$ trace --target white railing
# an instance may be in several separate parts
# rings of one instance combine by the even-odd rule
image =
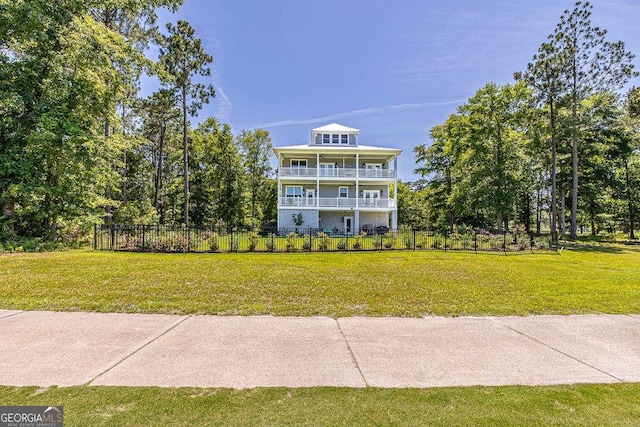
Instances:
[[[281,177],[310,177],[315,178],[317,175],[317,168],[287,167],[282,167],[279,171]]]
[[[326,169],[291,167],[283,167],[279,169],[280,177],[297,177],[312,178],[318,176],[321,178],[356,178],[357,175],[360,178],[370,178],[374,179],[378,178],[387,179],[395,179],[395,170],[391,169],[367,169],[345,168],[338,168]]]
[[[342,198],[338,197],[326,198],[287,197],[279,197],[279,207],[318,207],[322,208],[326,207],[341,208],[349,208],[356,207],[364,209],[369,208],[395,208],[395,199],[379,198]]]
[[[391,169],[358,169],[358,174],[359,178],[395,178],[395,170]]]

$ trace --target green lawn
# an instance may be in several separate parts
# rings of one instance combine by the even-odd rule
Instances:
[[[426,425],[446,426],[493,425],[526,426],[534,425],[593,426],[637,426],[640,419],[640,384],[619,384],[615,385],[586,385],[539,387],[478,387],[422,389],[353,389],[335,388],[234,390],[226,389],[96,387],[87,386],[49,389],[0,387],[0,401],[4,405],[64,405],[65,426],[194,426],[217,425]]]
[[[604,244],[591,244],[564,249],[561,253],[481,254],[427,251],[266,254],[251,253],[231,254],[177,254],[121,253],[81,251],[0,255],[0,309],[121,312],[354,316],[488,315],[567,314],[572,313],[640,313],[640,247]]]

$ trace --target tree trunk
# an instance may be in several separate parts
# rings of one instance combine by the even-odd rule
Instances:
[[[159,151],[157,169],[156,178],[156,182],[154,196],[154,206],[157,213],[159,210],[159,194],[162,186],[162,182],[164,149],[164,142],[166,125],[163,123],[160,128],[159,143]]]
[[[556,198],[557,190],[557,132],[556,127],[554,98],[551,96],[549,100],[550,112],[551,140],[552,144],[552,156],[551,179],[552,183],[551,192],[551,206],[550,225],[551,233],[554,234],[557,232],[556,218],[557,202]]]
[[[499,212],[497,215],[497,221],[498,233],[502,233],[503,231],[503,217],[502,213]]]
[[[105,209],[105,223],[109,224],[113,223],[112,208],[110,201],[112,196],[111,193],[111,186],[110,182],[107,182],[105,193],[106,198],[107,202]],[[111,125],[107,119],[104,126],[104,136],[107,141],[111,136]]]
[[[627,201],[628,206],[629,222],[629,235],[630,239],[635,239],[634,224],[634,216],[635,216],[633,200],[631,194],[631,188],[628,163],[626,157],[623,162],[624,167],[625,171],[625,190]]]
[[[561,191],[561,217],[560,221],[561,234],[564,235],[566,234],[566,197],[565,190],[564,187]]]
[[[184,179],[184,223],[186,227],[189,227],[189,177],[188,154],[187,127],[187,115],[186,88],[182,87],[182,109],[183,115],[182,119],[183,131],[183,157]]]
[[[577,237],[577,218],[578,196],[578,158],[577,111],[577,82],[576,65],[574,61],[573,83],[572,98],[572,133],[572,191],[571,214],[571,221],[570,240],[574,241]]]
[[[592,236],[596,236],[597,234],[595,226],[595,216],[593,212],[594,211],[590,211],[590,216],[591,234]]]

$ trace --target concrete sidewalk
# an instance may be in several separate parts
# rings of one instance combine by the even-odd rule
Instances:
[[[251,316],[247,317],[195,316],[0,311],[0,385],[70,386],[83,384],[98,385],[229,387],[233,388],[338,386],[351,387],[427,387],[481,385],[527,385],[593,383],[640,382],[640,315],[605,315],[443,318],[352,318]]]

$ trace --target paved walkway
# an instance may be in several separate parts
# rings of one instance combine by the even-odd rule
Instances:
[[[523,384],[527,385],[592,383],[640,382],[640,315],[608,315],[448,318],[351,318],[254,316],[250,317],[195,316],[0,311],[0,385],[68,386],[81,384],[100,385],[228,387],[232,388],[337,386],[354,387],[420,387]]]

